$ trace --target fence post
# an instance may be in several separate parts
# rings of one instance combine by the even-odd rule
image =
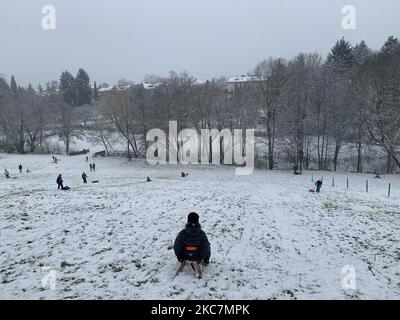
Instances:
[[[312,174],[312,182],[314,182],[313,173]]]
[[[347,176],[347,190],[349,187],[349,180]]]
[[[336,186],[335,185],[335,182],[333,177],[332,179],[332,187]]]
[[[366,180],[366,191],[368,194],[368,180]]]
[[[389,183],[388,192],[388,197],[390,197],[391,191],[391,183]]]

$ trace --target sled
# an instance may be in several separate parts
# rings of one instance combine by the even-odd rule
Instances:
[[[187,261],[182,261],[184,262],[181,262],[173,278],[171,279],[174,280],[178,275],[178,274],[183,272],[186,262]]]
[[[202,276],[204,268],[201,263],[195,262],[196,261],[191,261],[191,265],[192,269],[195,271],[196,274],[194,275],[200,279],[202,278]]]

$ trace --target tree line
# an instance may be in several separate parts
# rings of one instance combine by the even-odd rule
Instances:
[[[270,58],[259,63],[249,72],[251,81],[228,83],[224,77],[200,82],[186,72],[172,72],[166,77],[151,75],[145,76],[144,83],[134,84],[123,80],[113,89],[100,94],[96,85],[91,89],[89,77],[82,69],[75,78],[67,72],[62,73],[59,82],[49,82],[45,89],[19,88],[12,80],[10,85],[0,80],[1,136],[1,147],[23,152],[34,152],[48,136],[56,133],[63,138],[68,152],[70,138],[77,130],[74,114],[80,104],[92,104],[94,124],[92,128],[93,133],[102,143],[109,154],[114,148],[109,134],[116,131],[125,139],[127,158],[144,157],[147,146],[144,138],[147,131],[156,127],[168,131],[168,121],[176,120],[180,129],[186,128],[203,129],[240,129],[257,128],[258,141],[266,151],[257,161],[261,165],[273,170],[282,161],[287,161],[300,171],[310,169],[338,169],[343,154],[354,150],[356,157],[353,170],[363,173],[365,161],[376,156],[376,152],[368,154],[368,149],[380,150],[386,154],[385,171],[390,172],[400,168],[399,148],[400,144],[400,41],[391,35],[378,51],[371,50],[364,41],[354,45],[344,39],[338,40],[325,58],[318,53],[300,53],[292,59]],[[145,83],[155,84],[150,90]]]
[[[92,90],[89,75],[81,68],[75,77],[67,71],[62,73],[59,81],[51,81],[46,84],[44,88],[40,85],[35,90],[29,83],[28,87],[18,86],[13,75],[9,84],[2,78],[0,78],[0,150],[7,152],[18,152],[22,154],[29,152],[50,152],[46,146],[46,141],[50,138],[56,135],[63,139],[68,155],[71,138],[75,129],[76,119],[74,107],[91,104],[93,98],[98,98],[98,93],[96,85]]]

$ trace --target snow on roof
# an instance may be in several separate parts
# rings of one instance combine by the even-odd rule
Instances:
[[[123,91],[128,89],[132,86],[130,85],[111,85],[113,86],[103,87],[98,90],[100,92],[119,91]]]
[[[262,81],[262,80],[259,76],[253,75],[242,75],[240,76],[236,76],[230,77],[227,81],[227,83],[236,83],[249,82]]]
[[[101,88],[97,91],[102,92],[119,91],[123,91],[128,89],[134,85],[111,85],[113,86],[103,87]],[[142,82],[144,89],[153,89],[162,84],[160,83],[150,83]]]
[[[195,85],[202,85],[208,82],[208,80],[196,79],[194,82]]]
[[[152,83],[142,82],[143,87],[146,89],[153,89],[159,86],[160,85],[162,84],[160,83]]]

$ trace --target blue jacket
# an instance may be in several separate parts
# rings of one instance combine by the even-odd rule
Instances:
[[[187,223],[185,229],[180,232],[177,237],[174,244],[174,249],[176,257],[180,260],[187,260],[204,261],[208,263],[211,255],[210,244],[207,237],[205,233],[201,228],[200,223]]]

